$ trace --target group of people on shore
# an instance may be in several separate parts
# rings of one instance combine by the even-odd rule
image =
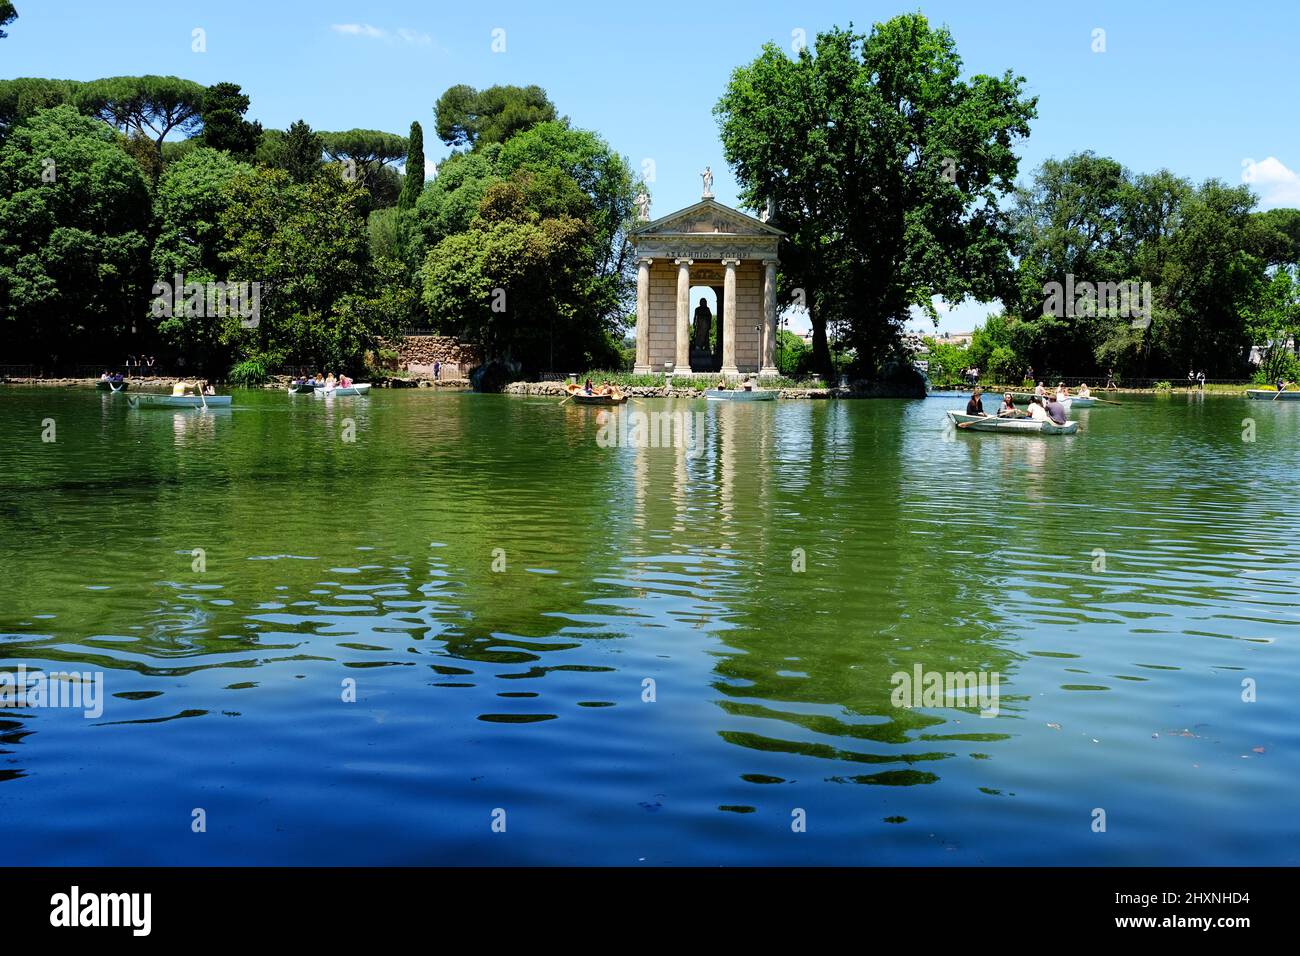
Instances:
[[[1033,395],[1029,398],[1027,409],[1023,411],[1016,406],[1012,391],[1004,393],[1003,404],[998,408],[997,417],[1004,418],[1019,418],[1028,417],[1034,421],[1049,422],[1059,425],[1066,424],[1068,417],[1063,401],[1068,398],[1068,391],[1062,382],[1055,395],[1046,394],[1042,391],[1043,385],[1039,383]],[[982,389],[977,386],[974,390],[966,408],[966,415],[988,417],[982,402]],[[1085,397],[1084,392],[1086,385],[1080,389],[1080,395]]]

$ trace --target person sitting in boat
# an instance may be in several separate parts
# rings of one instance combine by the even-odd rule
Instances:
[[[745,391],[753,391],[755,387],[755,384],[752,376],[747,376],[745,380],[741,384],[742,389]]]
[[[325,384],[325,380],[322,374],[318,372],[313,380],[313,384],[318,387],[323,387]]]
[[[1046,391],[1043,381],[1039,381],[1036,385],[1034,391],[1034,395],[1040,399],[1045,397]]]
[[[337,383],[336,379],[333,373],[331,372],[326,375],[324,384],[326,388],[334,388]]]
[[[1077,397],[1086,399],[1090,397],[1091,395],[1090,389],[1086,382],[1081,384],[1077,391]]]
[[[1031,397],[1028,409],[1030,419],[1037,422],[1046,422],[1050,420],[1039,396],[1036,395]]]
[[[593,382],[589,376],[585,381],[583,390],[586,395],[594,395],[594,389]]]
[[[1277,392],[1285,391],[1286,388],[1290,383],[1281,378],[1279,378],[1275,383]]]
[[[1050,397],[1045,404],[1045,410],[1047,415],[1051,421],[1058,425],[1066,424],[1067,416],[1064,405],[1058,400]]]
[[[1068,387],[1066,387],[1064,382],[1059,382],[1056,391],[1056,400],[1059,402],[1065,402],[1069,397]]]
[[[106,370],[101,373],[100,380],[103,381],[107,381],[111,378],[109,374]]]
[[[346,374],[340,373],[337,382],[338,388],[347,388],[352,386],[353,382]]]
[[[188,383],[182,380],[178,380],[173,384],[172,393],[173,396],[182,396],[186,395],[189,388],[190,387]]]
[[[203,394],[207,396],[212,396],[216,395],[214,386],[210,383],[205,383],[203,391]]]
[[[1010,392],[1005,392],[1003,402],[999,409],[998,417],[1019,418],[1020,414],[1014,403],[1013,394]]]
[[[966,408],[966,414],[970,415],[987,416],[982,404],[982,390],[977,386],[974,390]]]

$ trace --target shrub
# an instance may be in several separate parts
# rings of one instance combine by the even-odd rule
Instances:
[[[241,387],[255,387],[265,384],[269,379],[268,369],[262,359],[251,358],[240,362],[232,367],[228,375],[228,381],[233,385]]]

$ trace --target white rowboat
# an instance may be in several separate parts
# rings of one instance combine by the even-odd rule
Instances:
[[[171,395],[144,393],[137,393],[128,398],[129,403],[134,407],[221,407],[230,406],[232,401],[231,396],[213,395],[204,396],[186,395]]]
[[[775,400],[777,392],[773,390],[756,389],[752,390],[736,389],[709,389],[704,392],[705,399],[713,401],[725,401],[746,402]]]
[[[327,387],[323,386],[315,390],[314,395],[327,397],[334,396],[367,396],[371,388],[371,384],[367,383],[358,383],[353,385],[345,387]]]
[[[967,431],[988,431],[1011,432],[1026,434],[1074,434],[1078,428],[1078,422],[1067,422],[1063,425],[1058,425],[1052,422],[1043,422],[1025,418],[1000,418],[993,416],[986,417],[969,415],[949,409],[946,414],[954,425],[970,423],[960,430]]]
[[[1300,401],[1300,391],[1290,392],[1285,391],[1280,393],[1273,389],[1250,389],[1246,392],[1248,399],[1267,401],[1277,401],[1281,402],[1290,401]]]

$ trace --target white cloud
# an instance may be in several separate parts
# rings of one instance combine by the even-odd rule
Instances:
[[[1275,157],[1271,156],[1260,162],[1248,159],[1243,161],[1242,181],[1250,185],[1259,196],[1261,208],[1265,209],[1281,207],[1300,207],[1300,174],[1290,169]]]
[[[429,45],[432,41],[430,35],[405,27],[399,28],[393,31],[368,24],[351,23],[349,24],[333,24],[331,29],[342,35],[363,37],[371,39],[379,39],[390,43],[398,41],[414,45]]]

